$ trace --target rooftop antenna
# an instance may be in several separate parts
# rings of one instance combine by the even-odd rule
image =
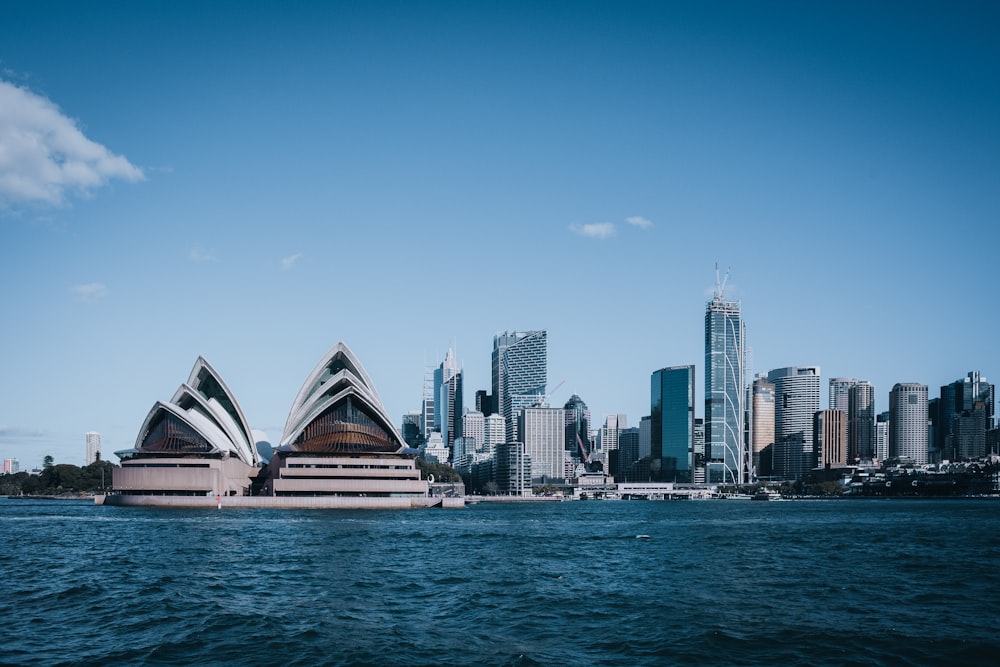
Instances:
[[[716,279],[715,300],[720,301],[723,299],[723,294],[730,275],[731,268],[727,268],[726,273],[720,284],[718,261],[715,264]]]

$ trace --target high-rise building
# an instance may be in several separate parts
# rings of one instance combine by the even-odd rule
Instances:
[[[640,418],[639,433],[639,458],[651,457],[651,446],[652,432],[651,417],[647,415]]]
[[[849,396],[850,390],[858,381],[854,378],[831,378],[829,381],[829,409],[834,410],[841,410],[846,415],[849,409]]]
[[[829,408],[844,411],[847,427],[847,456],[849,462],[872,458],[874,450],[874,388],[868,381],[851,378],[832,378],[829,383]]]
[[[496,453],[496,446],[506,441],[506,429],[504,419],[498,413],[493,413],[485,418],[484,423],[484,440],[480,450],[489,457],[493,457]]]
[[[466,410],[462,417],[462,437],[465,438],[467,447],[471,444],[472,450],[480,450],[485,442],[485,417],[482,412]]]
[[[536,404],[546,395],[547,373],[547,332],[542,330],[523,332],[503,332],[495,335],[492,357],[492,391],[500,413],[504,417],[508,441],[513,441],[516,435],[518,414],[524,408]]]
[[[614,414],[612,415],[606,415],[602,426],[598,435],[598,450],[605,453],[618,450],[618,436],[621,429],[628,428],[627,414]]]
[[[475,407],[477,411],[481,412],[484,416],[488,416],[493,413],[497,412],[494,402],[494,397],[486,390],[477,390],[475,397]]]
[[[516,496],[530,496],[532,490],[531,477],[532,463],[524,444],[520,442],[504,442],[497,445],[495,464],[495,481],[499,490],[502,494]]]
[[[518,415],[518,440],[524,444],[525,451],[531,460],[531,478],[533,482],[546,483],[554,480],[565,481],[564,451],[565,429],[565,411],[559,408],[535,406],[523,408]]]
[[[618,436],[618,468],[621,470],[626,469],[640,459],[639,452],[639,444],[640,436],[638,427],[620,429]],[[619,470],[612,471],[617,478]]]
[[[651,378],[651,471],[655,481],[692,482],[692,460],[694,453],[694,417],[695,371],[694,365],[664,368],[653,372]]]
[[[723,300],[722,288],[718,288],[714,298],[707,304],[705,318],[705,391],[706,466],[710,483],[743,483],[747,481],[750,462],[744,439],[745,359],[745,326],[740,316],[740,302]]]
[[[576,460],[587,459],[593,448],[590,440],[591,418],[590,412],[585,402],[578,395],[573,394],[564,406],[566,423],[564,444],[565,450],[571,454]]]
[[[875,432],[875,451],[874,458],[879,461],[886,461],[889,457],[889,424],[890,414],[887,410],[876,415]]]
[[[437,429],[441,431],[443,441],[449,448],[453,447],[455,438],[461,436],[463,404],[462,372],[458,366],[451,348],[448,349],[445,359],[434,373],[435,399],[435,424]]]
[[[706,480],[705,451],[705,422],[704,418],[695,418],[694,423],[694,438],[692,464],[692,482],[696,484],[704,484]]]
[[[3,460],[3,474],[17,474],[20,470],[19,460],[15,458],[8,458]]]
[[[412,412],[408,412],[402,416],[401,434],[407,445],[413,448],[418,448],[421,441],[421,413],[417,411]]]
[[[941,387],[941,398],[938,404],[937,425],[937,444],[942,450],[942,457],[953,460],[982,458],[987,454],[987,434],[993,427],[995,401],[994,396],[994,386],[977,371],[971,371],[966,377]]]
[[[100,433],[91,431],[85,434],[85,466],[94,463],[101,455],[101,437]]]
[[[772,474],[771,458],[775,439],[775,385],[761,375],[756,378],[752,385],[751,413],[752,417],[751,444],[753,473],[757,477],[766,477]]]
[[[860,380],[850,387],[847,416],[848,462],[873,459],[875,453],[874,439],[875,433],[875,390],[873,385],[865,380]]]
[[[919,465],[928,463],[928,389],[926,385],[915,383],[896,383],[890,392],[889,405],[889,459],[909,460]]]
[[[780,368],[770,371],[767,376],[768,381],[775,385],[775,429],[772,462],[773,476],[788,479],[799,479],[804,473],[815,466],[815,455],[813,418],[820,405],[820,370],[818,366]]]
[[[847,426],[846,413],[840,409],[830,409],[816,412],[814,418],[814,438],[816,450],[816,467],[825,468],[837,468],[844,467],[847,463]]]

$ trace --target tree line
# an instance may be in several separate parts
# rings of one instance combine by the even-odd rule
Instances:
[[[51,456],[46,456],[43,470],[38,475],[25,472],[0,475],[0,496],[81,494],[98,493],[112,486],[112,471],[118,466],[108,461],[98,460],[84,467],[68,464],[54,464]]]

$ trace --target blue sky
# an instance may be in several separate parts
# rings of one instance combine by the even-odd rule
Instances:
[[[169,399],[201,353],[221,372],[254,426],[277,440],[292,400],[310,369],[340,339],[364,362],[394,420],[419,405],[425,363],[439,363],[452,343],[466,372],[466,402],[489,383],[492,336],[500,330],[549,329],[549,382],[558,405],[578,392],[596,417],[625,411],[634,424],[649,409],[649,373],[664,366],[696,363],[699,397],[703,391],[703,314],[715,281],[715,263],[732,270],[726,294],[742,303],[755,372],[789,365],[820,365],[824,384],[835,376],[872,380],[881,411],[895,382],[918,381],[936,389],[976,368],[992,380],[1000,371],[995,273],[1000,201],[1000,14],[994,3],[611,2],[301,3],[4,3],[0,33],[0,455],[36,467],[45,455],[82,465],[86,430],[103,433],[105,453],[130,447],[153,401]]]

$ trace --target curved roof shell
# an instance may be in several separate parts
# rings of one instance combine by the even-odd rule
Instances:
[[[287,451],[334,453],[397,453],[403,451],[406,446],[385,410],[367,372],[345,343],[339,341],[320,361],[307,377],[293,403],[279,444]]]
[[[138,453],[227,455],[237,457],[249,465],[258,466],[259,460],[248,422],[242,410],[222,378],[203,357],[198,357],[187,382],[181,385],[168,403],[158,401],[147,415],[136,441],[134,449]]]

